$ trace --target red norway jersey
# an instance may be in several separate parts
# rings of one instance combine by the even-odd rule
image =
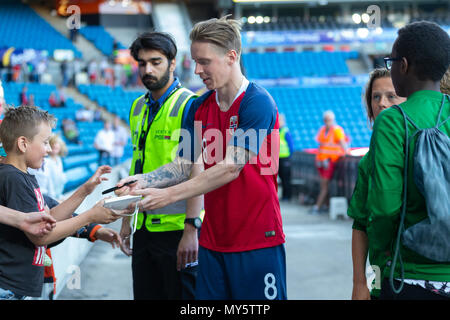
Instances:
[[[204,195],[205,215],[199,242],[202,247],[219,252],[239,252],[276,246],[286,242],[282,227],[282,221],[277,193],[277,179],[279,152],[278,112],[274,101],[266,91],[251,82],[248,87],[233,103],[229,110],[225,112],[221,111],[216,101],[216,92],[212,93],[195,111],[195,122],[201,121],[202,154],[205,170],[215,165],[225,158],[227,144],[239,146],[251,151],[258,156],[252,158],[244,167],[237,178],[229,183],[215,190]]]

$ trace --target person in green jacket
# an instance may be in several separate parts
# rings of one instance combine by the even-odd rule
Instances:
[[[404,118],[396,107],[382,111],[375,121],[370,146],[370,152],[368,160],[368,194],[366,206],[368,210],[367,236],[371,249],[380,253],[380,264],[384,265],[382,277],[380,299],[450,299],[450,263],[432,261],[401,245],[400,250],[403,263],[397,263],[394,274],[394,284],[397,289],[401,278],[400,265],[404,268],[404,287],[400,293],[395,294],[390,285],[388,279],[395,250],[395,241],[398,230],[402,203],[405,137]],[[448,34],[435,23],[421,21],[406,25],[398,31],[398,36],[393,45],[391,55],[385,59],[387,69],[391,70],[391,77],[397,95],[408,99],[400,105],[410,119],[420,128],[429,128],[435,126],[442,103],[446,97],[440,91],[439,82],[450,65],[450,39]],[[410,143],[407,187],[408,193],[404,225],[407,229],[428,217],[425,201],[415,185],[412,171],[413,157],[416,138]],[[450,115],[450,102],[446,101],[439,119],[447,119]],[[450,135],[450,121],[438,128],[446,135]],[[409,137],[415,133],[416,129],[408,122]]]
[[[352,230],[353,289],[352,294],[352,300],[366,300],[379,298],[379,282],[381,274],[381,267],[378,261],[376,252],[369,250],[369,245],[366,230],[367,225],[368,211],[366,205],[368,190],[368,162],[369,152],[360,161],[358,168],[358,175],[357,180],[353,194],[349,204],[348,215],[354,219]],[[383,110],[395,105],[402,103],[405,99],[396,95],[395,90],[390,75],[390,71],[384,68],[377,68],[371,72],[366,86],[365,95],[365,100],[366,112],[371,126],[376,118]],[[375,272],[375,284],[370,292],[368,286],[366,276],[366,261],[369,253],[369,259],[370,263]]]

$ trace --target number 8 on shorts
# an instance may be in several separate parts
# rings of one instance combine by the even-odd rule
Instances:
[[[277,296],[276,280],[275,276],[271,273],[267,273],[264,278],[265,289],[264,290],[265,297],[269,300],[274,300]]]

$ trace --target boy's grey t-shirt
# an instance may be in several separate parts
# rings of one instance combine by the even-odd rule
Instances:
[[[44,279],[44,269],[43,265],[46,247],[37,247],[30,241],[23,231],[7,225],[0,224],[0,288],[7,289],[17,294],[34,297],[40,297]],[[34,176],[23,172],[11,165],[7,164],[0,164],[0,205],[19,211],[26,212],[31,212],[44,211],[45,203],[36,180]]]

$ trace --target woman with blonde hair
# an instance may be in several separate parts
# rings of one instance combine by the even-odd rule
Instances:
[[[35,175],[42,193],[50,197],[59,201],[62,200],[63,196],[64,186],[67,180],[63,167],[62,159],[67,153],[67,148],[65,143],[58,135],[54,134],[49,138],[49,143],[52,150],[45,159],[44,163],[40,169],[29,169],[30,173]]]
[[[375,286],[371,292],[369,292],[366,276],[366,262],[368,255],[370,263],[376,274],[375,285],[380,278],[383,265],[382,253],[377,252],[370,248],[366,230],[368,219],[368,211],[365,205],[367,201],[368,187],[368,152],[361,160],[358,166],[358,176],[352,198],[349,204],[348,215],[354,219],[352,237],[353,282],[352,300],[363,300],[376,299],[379,295],[380,291],[378,286]],[[378,115],[384,110],[394,105],[402,103],[405,99],[397,96],[390,75],[390,71],[384,68],[378,68],[371,72],[366,88],[364,97],[367,116],[371,126]]]

